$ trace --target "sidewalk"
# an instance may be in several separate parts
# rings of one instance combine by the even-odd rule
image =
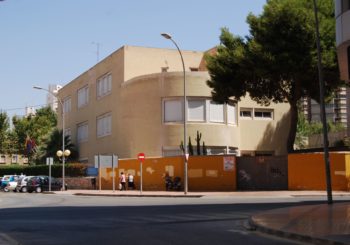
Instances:
[[[328,204],[303,206],[277,209],[265,212],[251,217],[250,224],[253,228],[263,232],[284,237],[312,243],[313,244],[350,244],[350,202],[344,203],[337,203],[329,205]]]
[[[326,204],[314,205],[308,205],[270,210],[250,217],[250,228],[256,230],[267,233],[291,239],[307,242],[314,244],[350,244],[350,202],[344,202],[342,203],[335,203],[331,205]],[[281,197],[326,196],[326,191],[268,191],[246,192],[189,192],[185,195],[184,192],[164,191],[145,191],[141,192],[136,190],[132,191],[90,190],[67,190],[69,191],[54,192],[58,194],[69,195],[129,197],[144,197],[195,198],[220,196],[255,197]],[[350,192],[340,192],[334,191],[332,196],[348,196],[350,199]]]
[[[150,197],[194,197],[198,198],[203,197],[219,196],[246,197],[292,197],[315,196],[322,196],[326,197],[326,191],[245,191],[223,192],[210,192],[190,191],[186,194],[182,191],[142,191],[142,193],[138,190],[130,190],[124,191],[114,190],[116,191],[108,190],[85,190],[81,189],[77,190],[72,189],[65,191],[58,191],[52,192],[58,194],[72,195],[95,196],[115,196]],[[333,191],[333,196],[348,196],[350,199],[350,192],[340,191]]]

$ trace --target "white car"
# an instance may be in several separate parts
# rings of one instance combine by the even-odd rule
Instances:
[[[25,176],[23,177],[18,179],[16,187],[16,191],[21,192],[27,192],[27,181],[31,178],[35,176]]]
[[[5,192],[14,191],[16,192],[17,182],[17,180],[12,181],[8,182],[6,187],[4,189]]]
[[[10,190],[15,191],[16,191],[17,182],[19,177],[20,176],[12,175],[14,176],[10,176],[8,179],[8,181],[5,187],[4,186],[4,191],[7,192],[12,191]]]

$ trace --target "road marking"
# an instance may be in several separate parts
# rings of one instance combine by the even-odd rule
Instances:
[[[229,232],[238,233],[244,235],[249,235],[249,232],[241,230],[235,229],[226,230]]]
[[[21,244],[9,236],[3,233],[0,233],[0,245],[16,245]]]

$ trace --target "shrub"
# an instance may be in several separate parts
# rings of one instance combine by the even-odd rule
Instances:
[[[22,165],[9,165],[7,166],[1,166],[0,169],[0,176],[7,175],[11,175],[15,174],[19,175],[22,173],[25,175],[29,176],[34,175],[49,175],[49,166],[47,165],[24,166]],[[77,163],[74,163],[70,164],[65,164],[65,176],[69,177],[73,177],[86,176],[86,171],[88,166],[85,164]],[[55,164],[51,166],[51,176],[54,177],[62,177],[62,165],[60,164]]]

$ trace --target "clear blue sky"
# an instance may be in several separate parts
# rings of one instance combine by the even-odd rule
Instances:
[[[170,33],[182,49],[204,51],[211,48],[219,43],[220,28],[227,27],[235,34],[245,37],[249,32],[246,17],[249,13],[260,14],[266,0],[218,0],[214,1],[192,0],[174,0],[170,1],[150,0],[39,0],[6,0],[0,2],[0,110],[6,111],[10,117],[15,114],[23,115],[25,106],[38,106],[46,103],[46,92],[32,89],[33,84],[47,88],[49,84],[66,84],[94,65],[97,59],[97,47],[96,43],[100,43],[99,54],[100,60],[124,45],[166,48],[174,48],[173,44],[160,36],[162,32]]]

